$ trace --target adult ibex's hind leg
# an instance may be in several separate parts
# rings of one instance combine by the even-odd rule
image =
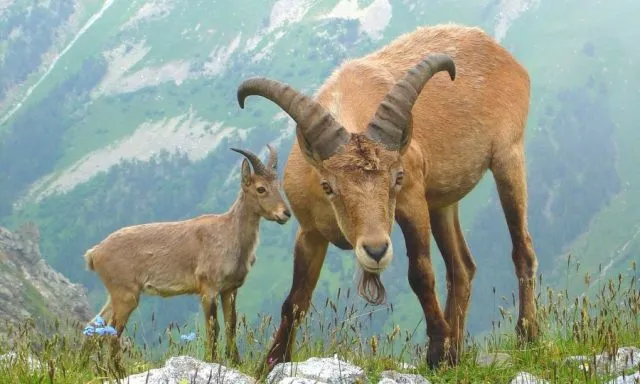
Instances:
[[[459,228],[458,215],[458,203],[446,207],[430,210],[432,232],[446,265],[447,277],[447,300],[445,310],[445,316],[451,331],[451,342],[456,348],[459,355],[462,350],[464,338],[464,326],[468,308],[471,289],[471,283],[475,273],[475,265],[465,241]]]
[[[532,240],[527,227],[527,194],[525,160],[523,143],[519,142],[496,152],[492,160],[491,168],[495,181],[512,241],[512,255],[519,286],[519,314],[516,331],[520,338],[529,341],[535,340],[538,335],[538,330],[536,318],[536,309],[534,288],[538,262],[535,253]]]
[[[296,335],[296,321],[300,321],[304,316],[310,304],[312,294],[321,272],[328,246],[328,241],[319,233],[315,231],[307,231],[301,228],[297,232],[294,254],[293,280],[291,289],[282,306],[281,313],[281,323],[267,355],[266,367],[270,371],[277,363],[290,361],[292,348]]]

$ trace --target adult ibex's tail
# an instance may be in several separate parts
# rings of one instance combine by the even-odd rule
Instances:
[[[94,267],[93,262],[92,253],[94,249],[94,247],[91,248],[85,252],[84,257],[86,264],[87,268],[92,271],[94,271]]]

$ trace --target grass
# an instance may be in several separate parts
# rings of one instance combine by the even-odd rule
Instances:
[[[417,335],[424,332],[424,322],[419,322],[414,328],[401,330],[397,325],[385,334],[369,334],[368,327],[378,310],[393,311],[393,304],[372,309],[349,291],[338,290],[335,298],[314,305],[301,325],[297,342],[294,348],[294,361],[301,361],[314,356],[337,356],[363,368],[374,384],[384,370],[408,371],[399,367],[401,361],[416,367],[409,372],[419,374],[436,383],[482,383],[509,382],[520,372],[525,371],[554,383],[602,383],[622,374],[618,372],[598,372],[594,369],[583,369],[575,363],[564,363],[568,356],[583,355],[593,362],[596,355],[604,352],[613,353],[621,346],[640,346],[640,293],[637,282],[638,270],[632,265],[632,274],[597,283],[593,297],[570,297],[566,289],[557,291],[549,287],[538,290],[539,322],[543,335],[538,342],[523,346],[516,341],[513,330],[517,314],[500,306],[490,334],[481,341],[468,338],[459,366],[429,370],[425,363],[425,344],[414,341]],[[39,327],[31,320],[17,327],[6,326],[11,342],[0,343],[0,353],[15,352],[12,364],[0,364],[0,382],[29,383],[93,383],[108,379],[112,380],[160,366],[171,356],[186,355],[204,360],[204,334],[201,324],[172,324],[157,333],[157,340],[147,340],[139,344],[124,343],[121,355],[112,355],[109,340],[102,336],[87,337],[81,334],[82,324],[56,321]],[[238,338],[242,361],[237,367],[224,358],[222,336],[218,346],[219,363],[233,367],[256,378],[279,320],[262,314],[254,321],[243,315],[238,320]],[[510,355],[510,363],[483,367],[475,362],[479,353],[503,352]],[[196,330],[197,338],[191,342],[181,341],[180,335]],[[126,332],[126,339],[138,331],[139,322]],[[29,356],[41,362],[39,367],[30,368]],[[584,278],[585,290],[592,284],[587,274]],[[632,371],[640,369],[640,363],[636,362]],[[574,266],[571,272],[579,273]],[[221,313],[218,320],[223,325]]]

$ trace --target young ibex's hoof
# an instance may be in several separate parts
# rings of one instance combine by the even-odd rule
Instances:
[[[526,318],[519,318],[515,329],[518,340],[522,343],[535,342],[538,338],[538,330],[537,323]]]
[[[227,351],[226,354],[227,359],[229,359],[233,365],[237,366],[241,364],[241,359],[238,351],[236,350],[233,352]]]

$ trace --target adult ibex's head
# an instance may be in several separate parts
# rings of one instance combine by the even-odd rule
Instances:
[[[246,196],[254,202],[258,214],[268,220],[277,222],[280,224],[285,224],[291,216],[287,203],[283,200],[280,188],[280,183],[277,176],[277,168],[278,162],[276,150],[270,145],[267,145],[269,152],[269,159],[266,166],[255,154],[247,150],[232,148],[230,149],[241,154],[246,158],[243,160],[241,170],[241,180],[242,188]],[[249,162],[253,168],[252,173]]]
[[[316,101],[283,83],[265,78],[248,79],[239,86],[237,95],[240,106],[244,108],[245,99],[251,95],[258,95],[266,98],[277,104],[296,121],[297,142],[306,159],[320,175],[321,187],[332,206],[339,226],[346,238],[354,248],[359,263],[366,272],[377,273],[385,269],[391,260],[393,252],[390,237],[394,219],[396,193],[400,190],[403,180],[403,168],[400,156],[406,151],[412,136],[411,110],[425,84],[437,72],[447,70],[452,80],[455,76],[455,66],[451,57],[441,54],[429,56],[410,70],[387,93],[363,134],[349,133],[363,131],[359,126],[348,131],[332,114]]]

